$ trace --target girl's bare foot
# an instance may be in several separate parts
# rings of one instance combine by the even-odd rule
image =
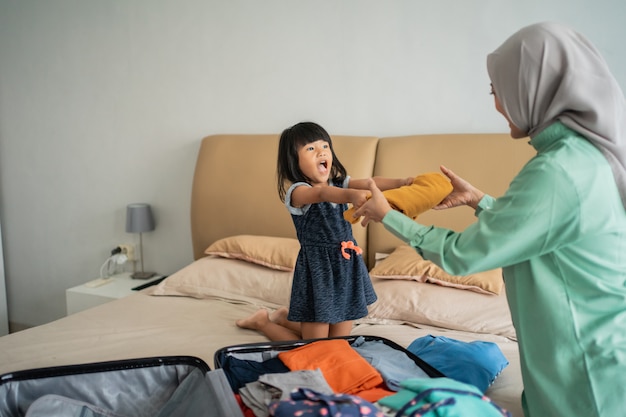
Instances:
[[[245,329],[258,330],[264,327],[270,320],[270,316],[268,310],[264,309],[260,309],[251,315],[243,319],[237,320],[236,323],[237,326]]]
[[[285,326],[288,322],[287,318],[288,314],[288,308],[283,306],[274,311],[269,314],[269,320],[277,324]]]

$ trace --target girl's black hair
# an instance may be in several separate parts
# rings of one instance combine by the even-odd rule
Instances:
[[[296,182],[305,182],[310,183],[310,179],[303,174],[299,167],[299,161],[298,152],[301,147],[309,143],[321,140],[328,142],[333,159],[330,175],[330,178],[333,183],[340,184],[344,181],[347,175],[346,170],[337,157],[333,147],[331,138],[324,128],[317,124],[312,122],[301,122],[283,131],[280,137],[279,143],[277,165],[277,186],[280,199],[284,202],[287,190],[290,185]]]

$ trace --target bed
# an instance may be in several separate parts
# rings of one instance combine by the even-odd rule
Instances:
[[[193,180],[190,217],[195,261],[155,285],[130,296],[80,312],[50,323],[5,336],[0,338],[0,375],[23,369],[155,356],[188,355],[199,357],[212,367],[215,352],[224,346],[267,341],[263,335],[236,326],[235,321],[261,308],[272,310],[288,304],[292,269],[298,246],[290,217],[277,196],[274,172],[278,135],[232,135],[209,135],[201,141]],[[451,276],[423,259],[376,223],[365,228],[355,223],[354,233],[370,270],[379,300],[371,307],[369,315],[355,323],[353,334],[380,336],[406,347],[417,338],[428,335],[439,335],[463,341],[482,340],[496,343],[509,362],[485,393],[515,416],[522,416],[520,401],[522,386],[516,337],[508,309],[500,271],[487,271],[467,277]],[[533,154],[532,148],[523,142],[511,140],[506,134],[453,134],[393,137],[355,136],[333,136],[334,147],[351,176],[357,178],[375,175],[402,177],[437,171],[441,163],[493,195],[502,193],[513,176]],[[460,230],[474,220],[469,208],[458,209],[424,213],[418,221]]]

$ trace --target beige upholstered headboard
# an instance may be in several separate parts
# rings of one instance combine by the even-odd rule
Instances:
[[[235,135],[216,135],[205,137],[202,141],[197,160],[192,187],[191,216],[191,225],[194,260],[204,256],[204,251],[212,242],[231,235],[246,234],[285,237],[295,237],[295,229],[287,210],[278,196],[275,172],[279,134],[251,135],[239,134]],[[332,136],[335,151],[350,176],[357,178],[368,178],[373,170],[377,141],[377,137],[345,136]],[[358,243],[365,251],[367,246],[366,232],[360,225],[354,225],[353,230]]]

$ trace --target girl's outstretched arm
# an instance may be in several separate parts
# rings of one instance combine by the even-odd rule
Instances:
[[[370,193],[369,189],[342,188],[330,186],[320,185],[311,187],[303,185],[295,188],[292,193],[291,198],[291,204],[295,207],[301,207],[308,204],[313,204],[323,202],[329,202],[341,204],[350,203],[359,208],[369,197]]]
[[[413,184],[414,177],[400,178],[390,178],[378,176],[371,177],[379,190],[384,191],[390,189],[398,188],[402,186],[409,185]],[[349,188],[365,190],[369,189],[369,178],[365,179],[350,179]]]

